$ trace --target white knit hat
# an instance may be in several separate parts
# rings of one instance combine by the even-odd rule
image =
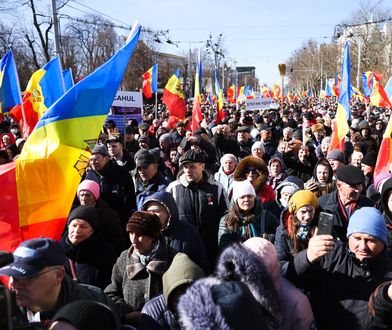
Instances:
[[[223,165],[224,163],[224,162],[228,161],[232,161],[233,163],[237,165],[238,164],[238,160],[235,155],[229,153],[224,155],[223,155],[220,160],[220,164]]]
[[[256,193],[255,190],[250,181],[246,180],[242,181],[234,181],[233,184],[233,201],[236,202],[238,198],[247,195],[251,195],[255,197],[256,197]]]

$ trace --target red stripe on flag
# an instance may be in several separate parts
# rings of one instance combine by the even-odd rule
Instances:
[[[42,236],[52,238],[56,240],[60,240],[65,227],[66,221],[68,219],[62,218],[57,219],[52,219],[48,221],[27,225],[20,228],[21,229],[22,239],[23,241]]]

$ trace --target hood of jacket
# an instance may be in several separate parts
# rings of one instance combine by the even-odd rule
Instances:
[[[157,202],[163,205],[167,210],[169,214],[169,218],[167,226],[162,230],[168,229],[171,224],[179,220],[179,214],[177,206],[173,197],[171,194],[165,191],[161,191],[155,193],[148,197],[146,199],[142,206],[141,210],[146,210],[147,208],[147,203],[152,201]]]
[[[163,293],[165,300],[167,306],[169,306],[168,302],[170,298],[170,295],[174,290],[182,285],[189,285],[195,281],[205,276],[205,274],[201,268],[189,258],[186,254],[182,253],[177,253],[173,259],[172,263],[168,269],[164,274],[162,278],[163,288]]]
[[[329,172],[327,180],[327,184],[328,183],[332,182],[333,176],[333,170],[328,160],[324,158],[319,160],[318,160],[314,168],[313,174],[313,178],[315,178],[316,182],[318,182],[317,175],[317,166],[321,164],[327,167]]]
[[[268,180],[269,174],[268,168],[265,162],[261,159],[257,157],[251,156],[247,156],[240,161],[234,172],[234,181],[241,181],[246,180],[246,176],[245,171],[249,166],[256,168],[259,174],[259,176],[252,184],[257,192],[260,187]]]
[[[279,201],[281,197],[281,192],[282,188],[286,186],[290,186],[296,189],[296,190],[300,190],[304,189],[304,185],[303,181],[299,178],[294,176],[288,176],[285,180],[278,185],[275,190],[276,194],[276,200]]]
[[[267,270],[263,263],[261,263],[258,256],[253,252],[240,244],[233,244],[224,250],[220,256],[217,264],[216,273],[217,277],[225,281],[239,281],[244,283],[247,285],[256,301],[263,307],[270,321],[273,326],[279,326],[282,320],[277,290],[270,274]]]

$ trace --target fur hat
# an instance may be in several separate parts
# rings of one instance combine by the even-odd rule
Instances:
[[[250,290],[253,296],[265,311],[267,318],[272,325],[276,327],[281,323],[281,316],[280,305],[277,291],[270,274],[266,269],[264,264],[260,262],[259,257],[254,253],[240,244],[233,244],[223,251],[218,260],[216,270],[216,276],[223,281],[237,281],[245,283]]]
[[[254,187],[256,192],[257,192],[260,187],[267,181],[269,174],[268,168],[265,162],[261,159],[257,157],[251,156],[247,156],[241,160],[236,169],[234,173],[234,181],[242,181],[246,179],[246,169],[249,167],[255,167],[259,174],[259,177],[252,183]]]
[[[132,215],[127,224],[126,227],[127,232],[130,232],[146,236],[153,238],[158,238],[160,234],[161,226],[160,220],[157,215],[151,213],[146,211],[135,211]]]
[[[294,213],[300,208],[307,205],[313,205],[316,210],[318,206],[318,202],[317,198],[315,194],[308,190],[301,190],[296,192],[291,196],[291,197],[288,203],[288,210],[290,213]]]
[[[92,180],[91,180],[85,179],[87,180],[83,180],[79,185],[77,191],[77,195],[79,199],[80,192],[83,190],[86,190],[92,193],[96,201],[97,200],[98,200],[100,196],[100,187],[98,183]]]
[[[242,180],[244,181],[234,181],[233,184],[233,196],[232,198],[234,202],[236,202],[238,198],[242,197],[243,196],[250,195],[256,197],[256,193],[254,188],[251,183],[247,180]]]

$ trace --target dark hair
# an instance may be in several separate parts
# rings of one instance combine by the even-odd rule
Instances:
[[[241,218],[245,219],[244,223],[246,224],[251,223],[254,221],[254,216],[253,211],[255,207],[255,204],[252,209],[247,215],[243,215],[241,210],[238,205],[238,202],[236,201],[231,209],[229,210],[225,219],[225,224],[228,229],[233,232],[235,232],[240,224],[241,224]],[[255,201],[256,203],[256,198]]]

